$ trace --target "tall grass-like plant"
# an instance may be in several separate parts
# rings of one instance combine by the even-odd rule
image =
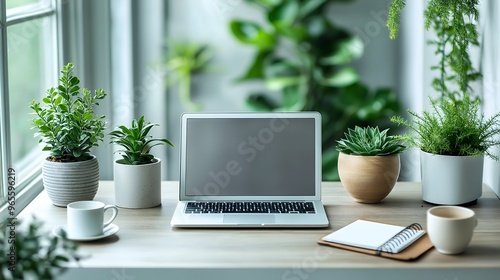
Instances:
[[[40,102],[32,101],[30,107],[34,112],[35,116],[32,120],[33,125],[38,131],[34,137],[41,136],[40,143],[46,143],[42,151],[50,151],[50,161],[71,162],[87,160],[91,158],[90,153],[91,148],[98,145],[103,139],[105,126],[104,116],[95,114],[94,107],[99,105],[99,100],[105,99],[106,95],[103,89],[98,89],[93,93],[84,87],[82,91],[79,85],[80,81],[77,77],[73,75],[74,65],[71,63],[67,63],[61,72],[60,83],[57,88],[53,87],[48,90],[46,96],[42,99],[43,105]]]
[[[467,94],[461,101],[443,100],[439,102],[431,100],[433,111],[419,114],[409,110],[409,114],[413,117],[411,123],[399,116],[392,117],[391,121],[408,128],[409,132],[403,135],[397,137],[412,146],[420,148],[424,152],[441,155],[462,156],[478,156],[485,155],[495,160],[499,160],[499,156],[495,155],[490,152],[490,148],[496,146],[500,146],[500,139],[497,137],[500,133],[500,112],[488,118],[479,112],[480,101],[471,99]]]
[[[159,125],[155,123],[146,123],[143,115],[137,120],[133,119],[131,128],[122,125],[118,127],[110,133],[111,137],[111,143],[119,145],[124,149],[116,151],[122,155],[124,164],[134,165],[138,165],[152,163],[154,160],[154,156],[150,152],[153,147],[160,145],[167,144],[173,147],[173,145],[168,139],[160,138],[154,138],[149,135],[150,130],[154,127]]]

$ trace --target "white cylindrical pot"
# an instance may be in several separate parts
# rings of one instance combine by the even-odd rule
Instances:
[[[92,156],[92,159],[78,162],[57,162],[45,160],[42,167],[43,180],[43,184],[46,191],[53,204],[57,206],[65,207],[72,202],[84,200],[93,200],[97,192],[99,184],[99,167],[98,162],[95,156]]]
[[[423,200],[430,203],[442,205],[460,205],[474,202],[482,196],[482,182],[483,176],[484,156],[452,156],[431,154],[421,151],[421,164],[422,194]]]
[[[153,163],[140,165],[132,165],[124,164],[122,160],[116,160],[114,164],[115,202],[116,205],[123,208],[149,208],[157,206],[161,204],[161,163],[160,159],[155,158]]]

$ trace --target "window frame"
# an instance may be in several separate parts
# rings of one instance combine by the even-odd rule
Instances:
[[[53,69],[58,69],[59,61],[61,57],[62,46],[61,41],[60,7],[63,5],[61,0],[42,0],[36,3],[10,9],[6,9],[6,0],[0,0],[0,106],[1,110],[0,117],[0,178],[1,182],[0,187],[0,221],[4,221],[8,218],[14,217],[8,208],[9,204],[15,207],[14,215],[16,215],[38,195],[43,190],[42,179],[42,153],[40,149],[33,149],[22,161],[21,170],[15,170],[14,176],[8,174],[9,168],[13,168],[13,163],[11,153],[10,122],[9,90],[8,51],[7,30],[10,26],[44,18],[49,18],[52,37],[52,44],[56,47],[52,56]],[[9,185],[14,180],[16,189],[14,196],[7,192]]]

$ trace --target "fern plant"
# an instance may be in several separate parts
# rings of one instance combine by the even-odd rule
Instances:
[[[363,128],[356,126],[354,130],[349,128],[347,133],[345,133],[345,139],[338,140],[336,148],[339,152],[350,155],[369,156],[382,156],[401,154],[406,148],[404,145],[400,144],[400,140],[394,136],[387,135],[389,129],[387,129],[380,131],[378,127],[369,127]]]
[[[496,155],[492,154],[489,150],[491,147],[500,145],[500,139],[496,137],[500,132],[500,112],[489,118],[479,113],[479,100],[473,100],[467,94],[461,101],[443,100],[439,103],[435,100],[430,100],[434,112],[424,112],[420,115],[412,111],[409,112],[413,119],[411,123],[399,116],[392,117],[391,121],[408,128],[410,131],[402,135],[396,137],[411,146],[418,147],[423,151],[434,154],[458,156],[472,156],[485,155],[495,160],[500,158]]]
[[[441,97],[453,100],[459,100],[464,98],[465,94],[471,92],[471,83],[480,79],[481,75],[473,66],[468,51],[471,46],[479,46],[478,38],[477,23],[479,16],[477,7],[479,0],[463,0],[459,1],[439,0],[429,0],[424,14],[425,18],[425,28],[434,30],[436,35],[436,39],[430,40],[428,44],[436,46],[435,55],[440,58],[437,64],[431,67],[432,70],[437,70],[439,74],[432,82],[432,86],[437,92],[441,93]],[[389,9],[389,14],[387,24],[392,39],[397,37],[399,30],[399,25],[400,13],[404,9],[406,0],[393,0]]]
[[[36,116],[32,120],[33,125],[38,131],[34,137],[41,136],[40,143],[46,143],[42,151],[50,151],[50,160],[54,161],[69,162],[82,161],[90,158],[90,151],[92,147],[97,146],[103,140],[105,125],[104,116],[94,114],[94,107],[99,105],[98,101],[106,98],[106,94],[103,89],[98,89],[93,93],[87,89],[80,90],[80,81],[77,77],[73,75],[74,65],[71,63],[67,63],[61,72],[60,83],[57,88],[51,88],[47,91],[47,95],[42,99],[43,105],[38,102],[32,101],[30,107]]]
[[[115,152],[121,153],[123,158],[121,162],[131,165],[137,165],[146,164],[154,162],[154,155],[150,154],[151,149],[155,146],[166,144],[174,146],[168,139],[160,138],[154,138],[149,135],[151,129],[155,126],[159,126],[158,124],[152,123],[145,123],[145,119],[143,115],[137,120],[133,119],[131,128],[122,125],[110,132],[111,139],[111,143],[119,145],[124,148]]]

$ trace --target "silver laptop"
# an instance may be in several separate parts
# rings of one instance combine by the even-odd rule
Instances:
[[[321,115],[316,112],[302,112],[264,113],[247,112],[243,113],[184,113],[181,118],[180,166],[179,201],[171,221],[172,227],[327,227],[329,222],[321,201]]]

